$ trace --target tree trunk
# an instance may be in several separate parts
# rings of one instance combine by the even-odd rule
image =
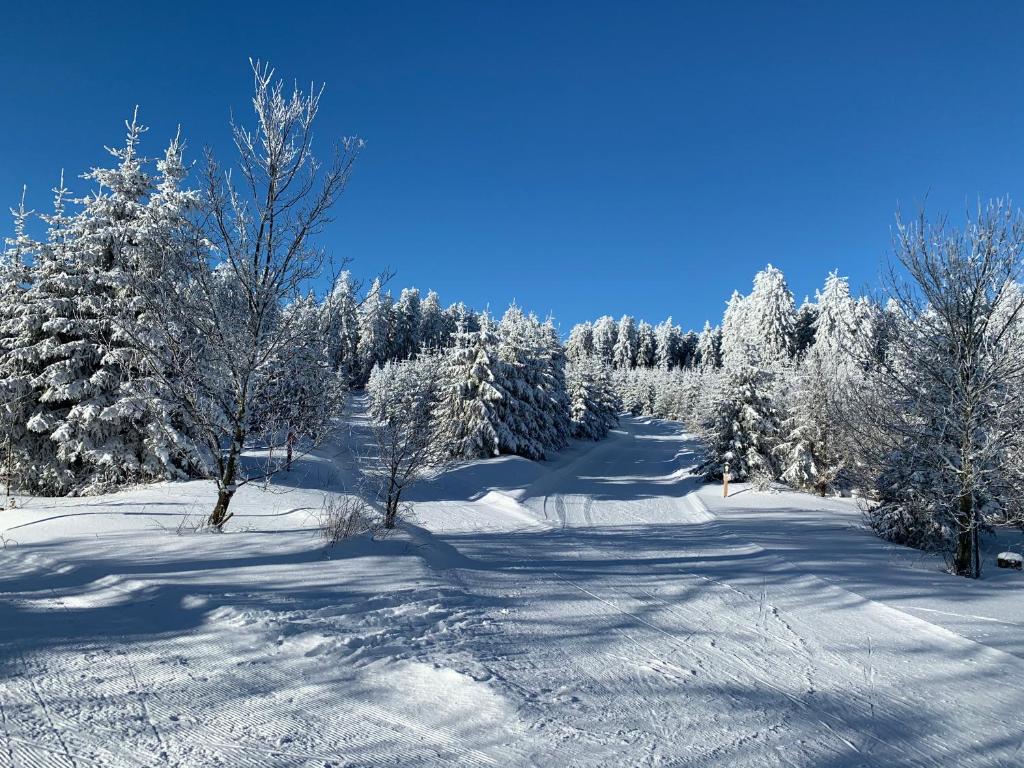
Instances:
[[[208,526],[221,530],[232,515],[228,510],[232,498],[237,489],[235,484],[238,458],[241,451],[243,437],[236,430],[236,436],[232,442],[223,472],[218,482],[218,496],[217,501],[207,521]]]
[[[980,568],[975,568],[978,557],[978,539],[973,500],[973,494],[965,493],[960,496],[959,505],[959,513],[956,518],[958,525],[957,540],[953,566],[954,573],[961,576],[977,578],[980,574]]]

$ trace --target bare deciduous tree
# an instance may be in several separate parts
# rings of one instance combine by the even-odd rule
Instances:
[[[896,264],[890,273],[891,315],[898,328],[888,336],[885,360],[868,374],[875,385],[851,394],[857,418],[845,422],[869,468],[880,478],[881,518],[890,512],[900,525],[930,527],[933,542],[948,549],[954,574],[977,578],[981,571],[979,534],[987,524],[1021,518],[1018,496],[1022,475],[1019,458],[1024,448],[1024,430],[1020,429],[1024,391],[1024,294],[1019,283],[1024,249],[1024,217],[1007,202],[998,201],[981,208],[962,231],[950,227],[944,219],[929,223],[923,214],[913,222],[898,221],[895,240]]]
[[[300,300],[323,268],[324,255],[313,241],[331,219],[331,210],[345,188],[362,141],[348,138],[339,141],[330,164],[321,164],[312,153],[313,128],[323,88],[304,93],[297,86],[288,94],[269,66],[253,62],[255,127],[249,129],[232,120],[233,138],[239,155],[237,173],[225,172],[208,151],[204,189],[192,227],[183,230],[163,248],[164,268],[174,278],[154,281],[146,295],[143,328],[136,318],[134,335],[173,402],[183,410],[209,454],[219,495],[207,523],[218,530],[230,519],[229,505],[239,485],[248,480],[240,470],[241,453],[254,429],[254,411],[264,423],[275,409],[290,410],[280,421],[295,420],[294,402],[273,402],[274,386],[293,361],[308,354],[309,328],[300,312],[286,312],[285,307]],[[331,409],[313,404],[320,416],[307,425],[307,436],[315,441],[327,427]]]
[[[447,460],[440,435],[434,421],[440,382],[438,364],[428,354],[403,363],[389,362],[374,370],[369,383],[371,427],[375,453],[371,458],[369,475],[378,483],[378,494],[384,506],[384,529],[393,529],[405,511],[401,497],[407,488],[430,472],[439,470]]]

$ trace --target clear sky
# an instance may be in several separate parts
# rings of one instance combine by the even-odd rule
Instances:
[[[139,103],[150,154],[157,154],[180,121],[196,159],[203,144],[228,157],[228,114],[246,109],[249,56],[268,58],[286,78],[328,83],[318,130],[323,148],[334,134],[359,134],[368,142],[325,244],[366,276],[386,265],[398,270],[395,285],[438,289],[445,303],[457,300],[501,310],[512,299],[540,313],[553,312],[564,330],[581,319],[628,313],[656,321],[670,314],[686,328],[717,321],[733,287],[746,291],[755,271],[770,262],[783,269],[799,301],[837,267],[857,288],[874,284],[888,249],[894,209],[916,210],[927,196],[929,209],[960,215],[979,198],[1009,194],[1024,204],[1024,3],[739,3],[467,2],[123,3],[10,3],[0,24],[0,189],[12,205],[26,182],[33,207],[45,207],[61,167],[75,174],[104,159],[102,147],[121,141],[123,119]]]

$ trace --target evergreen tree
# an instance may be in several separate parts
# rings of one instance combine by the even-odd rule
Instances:
[[[438,294],[434,291],[429,291],[427,295],[421,304],[419,334],[420,345],[422,349],[429,349],[438,350],[448,346],[450,337],[445,328],[445,321]]]
[[[818,309],[817,305],[805,299],[797,311],[794,332],[794,356],[799,357],[806,353],[814,341],[818,317]]]
[[[774,480],[778,475],[776,457],[780,428],[777,410],[772,401],[771,393],[772,383],[770,374],[752,366],[731,369],[718,398],[718,403],[710,420],[704,425],[703,436],[707,449],[707,457],[697,470],[709,480],[720,480],[727,464],[732,479],[739,481],[752,480]]]
[[[623,315],[618,324],[616,341],[613,347],[612,360],[614,367],[625,370],[636,366],[636,359],[638,336],[637,328],[634,318],[628,315]]]
[[[603,316],[593,323],[593,348],[596,355],[607,364],[612,365],[615,345],[617,341],[617,326],[613,318],[609,316]]]
[[[356,283],[348,271],[342,271],[324,303],[324,330],[327,340],[327,352],[328,362],[332,369],[339,372],[345,382],[352,382],[358,378],[362,370],[359,354],[359,315]]]
[[[593,327],[588,323],[581,323],[574,326],[571,331],[567,342],[565,351],[568,359],[572,361],[591,356],[595,353]]]
[[[720,352],[722,365],[729,369],[739,368],[749,364],[756,359],[751,350],[752,336],[748,321],[748,306],[747,301],[738,291],[734,291],[727,304],[721,328],[721,343]]]
[[[455,345],[446,352],[443,364],[442,387],[438,409],[438,421],[443,443],[454,457],[468,459],[498,456],[501,440],[499,435],[503,428],[499,408],[504,397],[494,372],[499,363],[497,359],[498,337],[486,316],[479,331],[460,331],[455,338]]]
[[[616,394],[610,371],[596,356],[591,355],[577,358],[569,363],[566,369],[566,383],[572,436],[579,439],[599,440],[606,436],[609,430],[618,424],[618,414],[621,409],[621,404]]]
[[[781,271],[770,264],[755,276],[752,293],[745,301],[745,320],[750,341],[753,345],[755,357],[761,364],[768,365],[789,360],[793,356],[796,321],[794,300]]]
[[[395,304],[393,309],[394,339],[392,351],[392,355],[395,359],[404,360],[415,356],[420,348],[420,339],[419,335],[422,318],[420,294],[417,288],[407,288],[402,290],[399,299]]]
[[[636,366],[649,369],[656,367],[658,355],[657,340],[654,328],[647,321],[641,321],[638,326],[637,331],[637,341]]]
[[[696,355],[697,365],[701,370],[713,370],[718,368],[721,364],[719,352],[719,337],[715,330],[711,326],[707,320],[699,338]]]
[[[671,316],[655,328],[657,355],[657,366],[666,371],[677,366],[680,360],[681,334],[680,329],[673,324]]]
[[[391,360],[393,333],[392,303],[389,295],[383,293],[381,282],[376,278],[364,299],[359,312],[359,338],[357,348],[360,369],[357,383],[366,383],[375,365]]]

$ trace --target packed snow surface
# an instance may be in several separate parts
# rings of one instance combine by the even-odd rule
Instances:
[[[1021,545],[1005,532],[986,554],[985,577],[976,583],[946,575],[936,557],[884,543],[863,529],[855,502],[733,487],[729,498],[691,476],[697,445],[674,424],[629,418],[604,442],[578,444],[547,463],[508,457],[460,466],[415,490],[416,520],[382,542],[361,537],[327,551],[315,536],[316,513],[325,495],[350,487],[356,472],[342,441],[305,459],[268,488],[245,487],[226,535],[187,533],[213,502],[209,483],[178,483],[80,499],[18,499],[18,508],[0,512],[0,681],[0,766],[360,766],[393,765],[991,766],[1018,764],[1024,756],[1024,582],[1019,572],[995,568],[995,553]]]

